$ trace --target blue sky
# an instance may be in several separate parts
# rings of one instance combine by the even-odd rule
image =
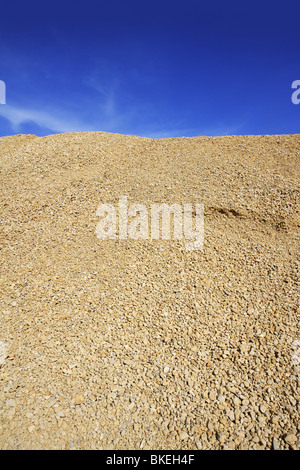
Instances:
[[[103,131],[157,138],[206,135],[291,134],[300,133],[300,105],[292,104],[292,82],[300,79],[300,2],[288,1],[277,3],[269,1],[181,1],[91,1],[13,1],[0,4],[0,79],[6,83],[6,104],[0,104],[0,136],[24,133],[28,134],[45,135],[64,132]]]

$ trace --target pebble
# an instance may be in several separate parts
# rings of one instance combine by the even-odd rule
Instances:
[[[267,410],[267,406],[263,404],[262,405],[261,403],[260,408],[261,413],[265,413]]]
[[[15,407],[16,405],[16,400],[14,399],[10,399],[6,400],[6,406],[9,407]]]
[[[280,443],[277,439],[273,439],[273,449],[275,450],[279,450],[280,448]]]
[[[292,445],[296,443],[297,441],[297,437],[295,433],[288,433],[285,437],[284,439],[286,443]]]

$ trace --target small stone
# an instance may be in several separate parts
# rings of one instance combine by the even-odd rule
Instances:
[[[140,449],[143,449],[145,445],[145,439],[143,439],[140,444]]]
[[[234,410],[229,410],[228,409],[227,414],[231,421],[234,421],[235,417],[235,415],[233,411]]]
[[[13,399],[8,399],[6,402],[6,406],[11,407],[15,407],[16,403],[17,402]]]
[[[280,446],[280,442],[274,438],[273,441],[273,449],[275,450],[279,450]]]
[[[240,399],[238,397],[234,397],[233,401],[235,406],[239,406],[241,403]]]
[[[290,402],[292,405],[292,406],[296,406],[297,405],[297,401],[293,398],[295,397],[290,396],[289,398]]]
[[[284,439],[287,444],[292,445],[296,443],[297,441],[297,437],[295,433],[291,432],[286,435]]]
[[[267,410],[267,406],[263,404],[262,405],[261,403],[260,408],[261,413],[265,413]]]
[[[229,442],[225,445],[224,445],[223,449],[226,450],[235,450],[236,446],[234,441],[231,441]]]
[[[201,450],[202,449],[202,445],[201,441],[196,441],[196,445],[197,449]]]
[[[218,432],[217,435],[217,440],[222,444],[224,444],[225,440],[226,442],[226,437],[224,433],[222,432]]]
[[[189,437],[187,433],[185,432],[180,432],[179,436],[181,440],[187,440]]]
[[[4,342],[5,341],[0,341],[0,365],[1,365],[5,364],[5,360],[7,355],[6,352],[6,346]]]
[[[75,405],[77,405],[83,403],[84,399],[83,396],[79,395],[77,395],[74,400]]]
[[[219,403],[223,403],[224,405],[225,401],[225,397],[224,396],[220,394],[217,399]]]

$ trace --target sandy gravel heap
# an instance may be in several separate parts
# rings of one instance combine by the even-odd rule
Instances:
[[[300,335],[299,330],[299,189],[300,135],[202,137],[166,139],[152,139],[98,132],[53,135],[42,138],[27,134],[0,138],[1,184],[0,244],[1,252],[0,393],[0,449],[300,449],[299,400]],[[120,196],[128,196],[128,202],[149,205],[153,203],[204,203],[205,235],[203,250],[186,251],[182,240],[98,239],[94,233],[100,218],[95,214],[99,205],[105,203],[117,206]]]

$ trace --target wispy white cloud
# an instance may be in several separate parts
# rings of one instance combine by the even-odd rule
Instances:
[[[8,120],[14,132],[18,132],[21,125],[27,122],[33,122],[40,127],[49,129],[54,132],[82,132],[92,130],[90,126],[71,118],[70,116],[60,117],[55,116],[55,112],[49,112],[37,110],[20,108],[10,105],[5,105],[0,107],[0,116],[1,116]]]
[[[106,98],[102,105],[103,109],[98,116],[91,117],[88,123],[66,114],[59,110],[49,111],[43,111],[35,109],[27,109],[6,104],[0,106],[0,116],[4,117],[9,122],[13,132],[18,133],[22,131],[21,126],[26,123],[32,122],[36,125],[42,128],[48,129],[54,133],[100,131],[124,133],[123,125],[130,127],[130,121],[135,121],[134,111],[132,110],[127,113],[117,113],[114,94],[103,90],[103,94]],[[150,138],[165,138],[191,136],[213,136],[236,135],[244,126],[244,122],[234,124],[226,126],[221,124],[208,128],[185,128],[178,123],[174,123],[168,128],[148,127],[148,129],[141,129],[137,123],[129,133]]]
[[[100,78],[98,73],[91,74],[83,80],[83,84],[94,90],[98,95],[98,100],[95,104],[94,113],[97,109],[98,111],[97,121],[100,121],[108,131],[115,131],[128,122],[131,118],[132,110],[124,112],[121,111],[118,102],[118,94],[120,81],[117,76],[110,73],[108,77],[104,72],[104,77]]]
[[[106,86],[94,77],[94,76],[90,76],[83,82],[88,86],[96,91],[100,95],[99,106],[106,115],[113,117],[116,112],[116,86],[110,83],[110,86]]]

